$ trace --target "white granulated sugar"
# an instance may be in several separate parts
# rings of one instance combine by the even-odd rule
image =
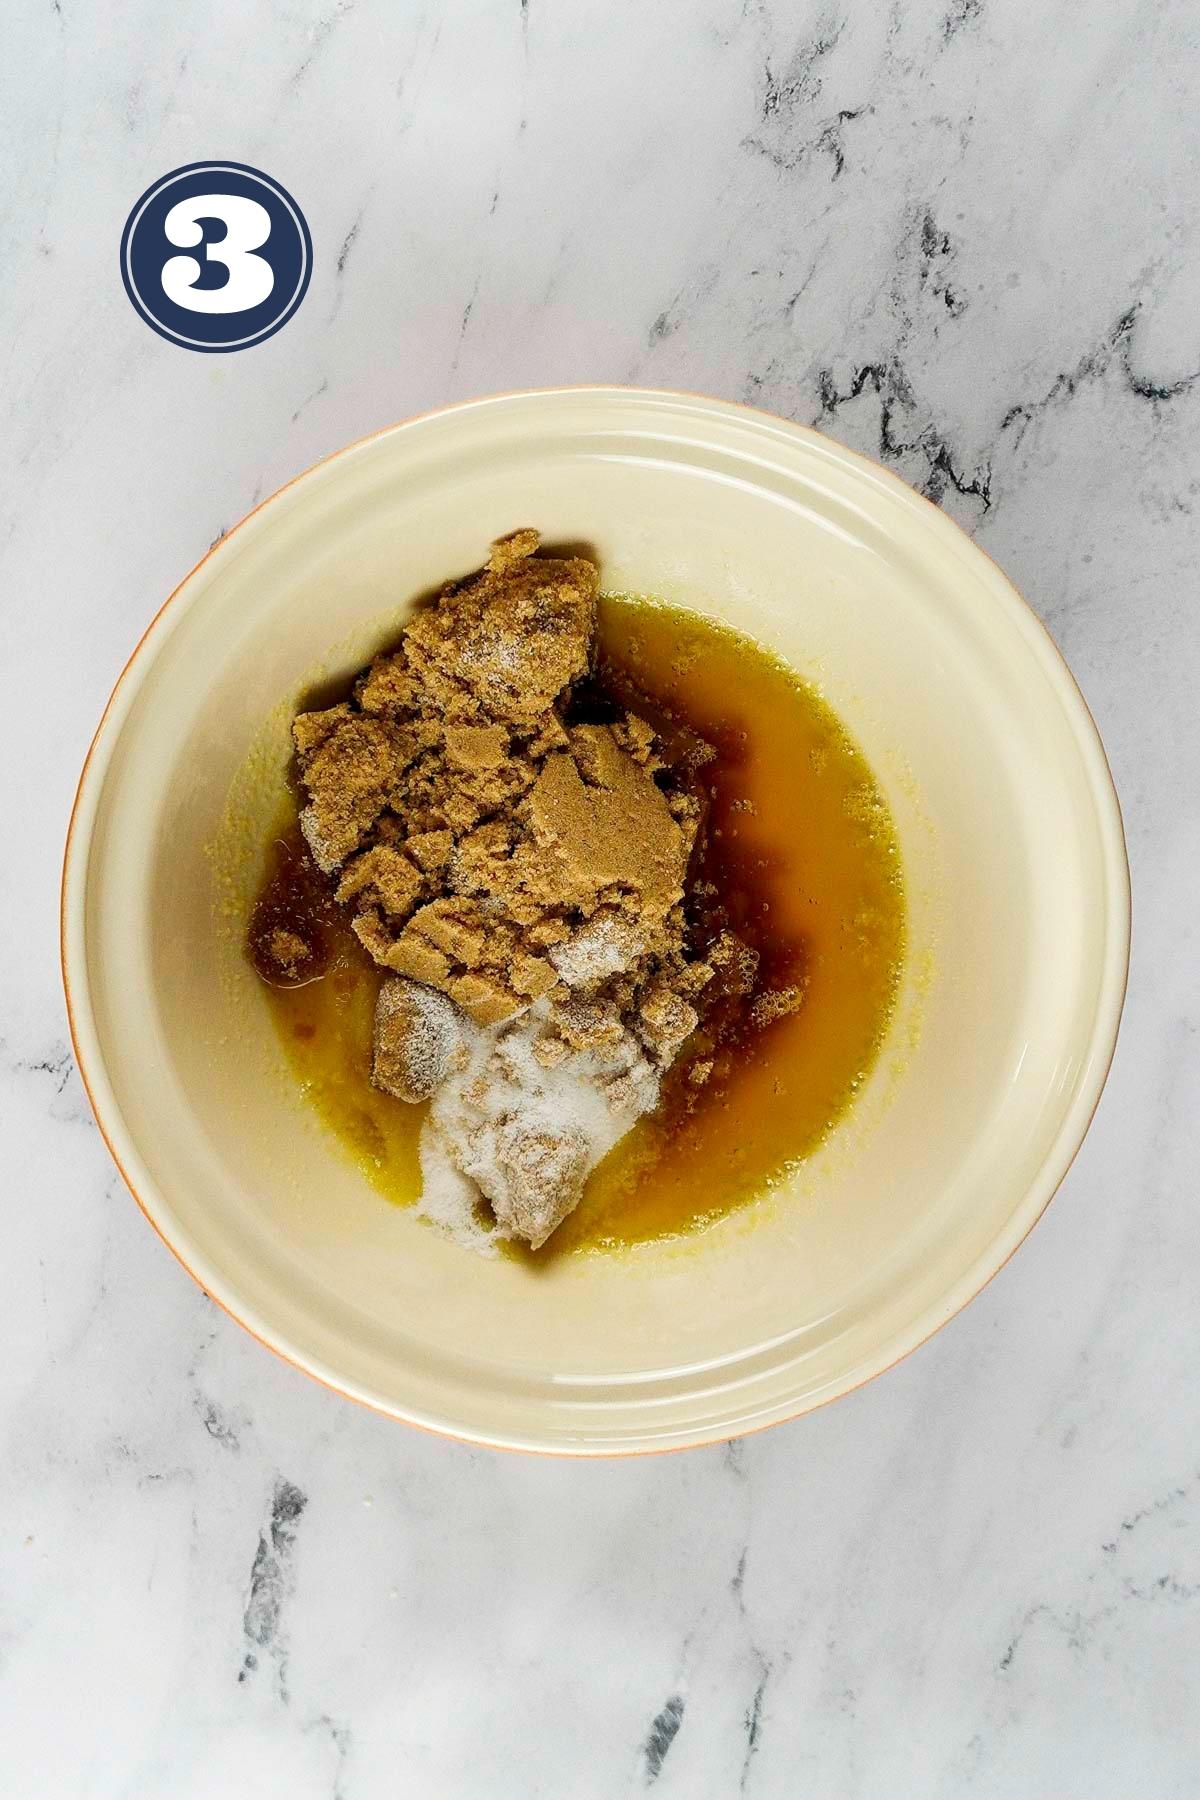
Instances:
[[[473,1181],[460,1170],[452,1158],[440,1133],[429,1130],[427,1122],[422,1131],[420,1149],[423,1189],[417,1211],[445,1231],[464,1247],[486,1256],[496,1256],[495,1241],[499,1234],[496,1228],[482,1226],[475,1211],[480,1192]]]
[[[659,1078],[655,1068],[631,1034],[603,1050],[574,1051],[550,1069],[537,1059],[533,1048],[546,1031],[550,1008],[542,999],[517,1019],[484,1029],[466,1025],[468,1051],[466,1064],[451,1071],[435,1094],[422,1131],[421,1158],[424,1189],[420,1210],[472,1248],[487,1250],[494,1236],[518,1236],[539,1246],[577,1202],[586,1178],[635,1121],[658,1102]],[[490,1233],[479,1224],[475,1206],[482,1195],[491,1205],[498,1223]]]
[[[551,947],[548,956],[560,978],[572,989],[587,986],[629,969],[642,954],[644,946],[631,927],[613,914],[599,914],[565,943]]]
[[[512,672],[521,667],[525,659],[526,649],[524,642],[511,631],[489,635],[484,643],[466,643],[460,647],[460,662],[474,671],[482,666],[486,671],[498,667]]]

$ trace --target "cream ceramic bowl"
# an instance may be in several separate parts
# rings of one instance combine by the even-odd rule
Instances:
[[[739,407],[679,394],[584,388],[486,399],[400,425],[337,453],[274,496],[218,544],[160,611],[118,683],[85,767],[67,848],[62,952],[76,1053],[105,1138],[149,1219],[201,1285],[261,1340],[321,1380],[396,1417],[491,1445],[582,1454],[674,1448],[728,1437],[805,1412],[888,1367],[961,1309],[1013,1252],[1046,1206],[1085,1134],[1111,1061],[1128,966],[1129,890],[1118,805],[1095,726],[1054,644],[1001,573],[948,519],[887,472],[809,430]],[[818,683],[870,758],[896,817],[909,885],[911,952],[895,1030],[853,1115],[781,1191],[694,1239],[622,1255],[570,1257],[540,1273],[470,1255],[376,1195],[290,1082],[262,996],[237,947],[260,844],[283,787],[289,709],[316,673],[346,674],[395,632],[409,598],[479,564],[494,537],[523,524],[596,549],[606,588],[657,595],[738,626]]]

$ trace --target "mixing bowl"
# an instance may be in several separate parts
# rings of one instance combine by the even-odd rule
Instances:
[[[321,1380],[396,1417],[492,1445],[583,1454],[676,1447],[729,1437],[804,1412],[888,1367],[963,1307],[1022,1241],[1059,1184],[1091,1120],[1113,1053],[1128,962],[1128,874],[1117,802],[1095,725],[1053,642],[999,570],[951,521],[889,473],[810,430],[749,410],[686,394],[584,388],[493,397],[399,425],[340,451],[284,488],[220,541],[163,606],[119,680],[85,765],[69,836],[63,890],[63,964],[76,1054],[104,1137],[145,1214],[200,1284],[262,1341]],[[770,1196],[691,1238],[528,1265],[474,1257],[377,1193],[318,1121],[286,1068],[264,998],[240,951],[240,929],[287,773],[289,711],[317,677],[347,675],[393,635],[411,598],[479,565],[493,537],[530,523],[550,542],[590,545],[609,591],[649,593],[749,632],[819,686],[866,753],[893,811],[904,859],[911,919],[904,987],[889,1040],[850,1118]]]

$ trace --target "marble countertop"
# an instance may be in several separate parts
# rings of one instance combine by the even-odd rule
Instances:
[[[1196,1432],[1200,774],[1200,279],[1197,14],[1182,1],[1099,0],[1071,17],[1029,0],[609,0],[92,6],[47,0],[7,20],[0,231],[4,839],[0,1110],[5,1231],[0,1319],[0,1776],[6,1796],[321,1798],[719,1796],[1183,1798],[1200,1792],[1200,1453]],[[877,455],[949,509],[1004,566],[1057,636],[1098,716],[1125,808],[1136,898],[1131,994],[1110,1087],[1073,1173],[1030,1242],[966,1313],[893,1373],[808,1420],[711,1452],[587,1467],[489,1454],[426,1438],[345,1404],[273,1358],[207,1302],[157,1241],[122,1187],[93,1125],[67,1048],[55,944],[59,856],[79,764],[112,682],[148,618],[183,573],[251,504],[332,447],[411,412],[494,389],[592,380],[684,386],[777,409]],[[243,355],[196,356],[147,331],[117,278],[120,226],[138,194],[171,167],[213,154],[263,166],[301,200],[316,243],[310,295],[283,332]]]

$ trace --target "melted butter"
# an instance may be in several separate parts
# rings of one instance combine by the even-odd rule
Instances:
[[[904,901],[899,852],[890,816],[866,761],[834,714],[811,686],[749,638],[690,613],[638,599],[606,596],[599,612],[603,684],[633,705],[637,695],[718,747],[718,759],[703,772],[710,805],[708,848],[701,873],[714,881],[730,923],[760,951],[767,985],[803,985],[800,1009],[759,1029],[745,1017],[733,1020],[705,1086],[690,1083],[686,1060],[671,1072],[658,1113],[639,1122],[594,1173],[581,1204],[538,1257],[604,1249],[691,1232],[766,1191],[817,1148],[847,1111],[877,1057],[894,1007],[904,950]],[[295,1074],[318,1113],[380,1192],[398,1204],[413,1204],[420,1190],[418,1143],[424,1112],[379,1093],[368,1082],[374,1004],[381,978],[346,926],[337,921],[330,930],[331,958],[325,975],[300,986],[267,990],[280,1037]]]
[[[369,1180],[389,1199],[400,1204],[414,1204],[421,1190],[418,1143],[427,1105],[409,1106],[373,1088],[368,1078],[371,1062],[375,1003],[382,977],[349,929],[340,922],[330,929],[331,953],[325,975],[298,986],[265,988],[283,1048],[305,1095]]]

